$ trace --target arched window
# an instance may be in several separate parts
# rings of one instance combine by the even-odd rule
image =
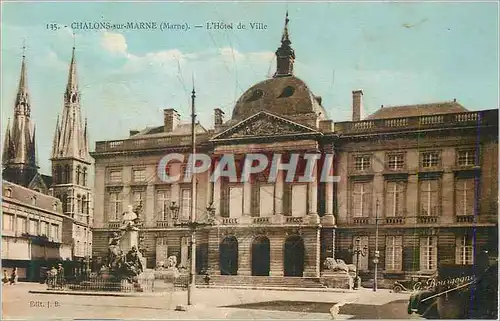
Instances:
[[[62,170],[61,166],[57,165],[55,171],[55,183],[58,184],[62,183]]]
[[[82,199],[81,195],[78,195],[77,198],[77,214],[81,214],[82,212]]]
[[[82,196],[82,213],[84,214],[88,214],[88,202],[85,196]]]
[[[62,206],[63,213],[69,212],[68,203],[68,197],[65,193],[61,198]]]
[[[70,183],[71,178],[71,174],[70,167],[69,165],[65,165],[65,173],[64,182],[66,183]]]
[[[82,172],[83,178],[83,186],[87,186],[87,168],[85,167],[83,167],[83,174]]]
[[[79,164],[76,168],[76,184],[80,184],[80,167]]]

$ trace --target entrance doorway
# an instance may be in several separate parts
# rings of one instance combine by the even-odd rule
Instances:
[[[304,244],[303,239],[299,236],[293,236],[286,239],[284,247],[284,276],[302,277],[304,269]]]
[[[220,275],[237,275],[238,267],[238,242],[236,237],[233,236],[224,238],[220,245],[219,251],[220,255]]]
[[[268,238],[264,236],[259,236],[254,239],[252,243],[251,255],[252,257],[252,276],[269,276],[270,268],[270,243]]]

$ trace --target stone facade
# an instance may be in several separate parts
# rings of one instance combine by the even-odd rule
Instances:
[[[196,234],[197,272],[232,275],[321,277],[322,261],[333,256],[358,265],[363,277],[369,278],[374,269],[375,243],[381,256],[378,267],[384,277],[403,277],[414,272],[433,272],[440,262],[473,263],[475,254],[482,249],[497,253],[498,114],[497,110],[470,112],[456,102],[384,108],[362,120],[362,90],[353,93],[354,121],[334,123],[328,117],[320,97],[314,95],[303,81],[293,75],[294,51],[291,47],[287,18],[282,43],[277,55],[281,62],[274,77],[250,87],[237,101],[230,120],[223,122],[220,110],[215,111],[214,130],[196,124],[197,152],[210,155],[212,167],[197,177],[195,208],[196,220],[206,222],[210,204],[214,212],[215,224],[198,228]],[[98,142],[92,155],[95,159],[95,190],[93,256],[107,256],[108,235],[119,228],[121,216],[127,206],[142,204],[140,245],[150,269],[174,254],[181,267],[189,267],[190,252],[189,229],[175,224],[189,219],[190,182],[165,183],[159,176],[162,172],[186,172],[186,162],[161,163],[165,155],[176,153],[187,156],[192,148],[189,124],[177,123],[177,112],[168,108],[163,126],[132,132],[128,139]],[[223,178],[213,181],[209,179],[224,155],[234,155],[238,178],[248,153],[262,153],[271,158],[278,153],[285,164],[293,154],[319,153],[322,162],[328,162],[327,154],[335,154],[332,165],[339,182],[319,182],[320,167],[316,166],[311,182],[285,181],[285,171],[278,171],[276,182],[267,182],[269,171],[253,176],[246,182]],[[353,256],[354,240],[358,237],[368,253],[357,262]]]

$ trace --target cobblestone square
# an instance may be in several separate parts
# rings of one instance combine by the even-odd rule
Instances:
[[[317,319],[331,319],[330,308],[337,303],[346,302],[346,306],[340,308],[338,319],[363,318],[370,316],[374,318],[411,318],[406,313],[406,307],[409,294],[394,294],[384,289],[375,293],[368,289],[362,289],[357,292],[342,293],[330,292],[268,291],[232,289],[197,289],[194,296],[196,305],[184,312],[175,311],[175,306],[186,303],[186,292],[182,291],[167,293],[163,296],[149,297],[121,297],[33,294],[29,290],[45,290],[45,285],[30,283],[20,283],[15,285],[3,287],[2,311],[2,319],[47,319],[60,318],[64,319],[85,318],[155,319]],[[350,314],[342,314],[345,309]]]

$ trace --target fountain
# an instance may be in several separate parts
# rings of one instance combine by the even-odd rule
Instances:
[[[69,290],[100,291],[141,292],[153,292],[154,274],[152,270],[146,270],[146,260],[138,249],[139,238],[138,217],[137,213],[140,207],[136,208],[136,213],[129,204],[128,211],[123,214],[122,225],[119,232],[113,232],[108,243],[108,256],[106,264],[102,266],[99,272],[93,275],[87,280],[69,285]]]

